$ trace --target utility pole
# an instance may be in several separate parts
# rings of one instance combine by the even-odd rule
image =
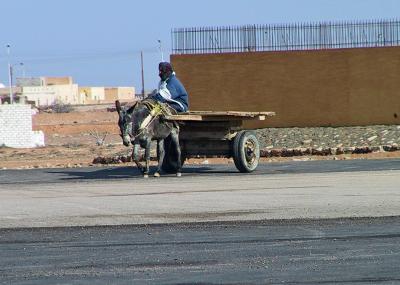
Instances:
[[[6,45],[8,57],[8,68],[9,86],[9,90],[10,104],[13,104],[12,84],[12,67],[10,61],[10,44],[8,44]]]
[[[143,55],[143,51],[141,51],[141,71],[142,87],[142,99],[146,98],[145,97],[145,93],[144,80],[144,66]]]

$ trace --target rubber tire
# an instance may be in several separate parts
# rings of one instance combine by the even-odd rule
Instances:
[[[232,152],[233,159],[236,167],[240,172],[245,173],[249,173],[254,171],[257,167],[259,162],[260,154],[260,149],[259,142],[254,132],[248,131],[240,131],[235,137],[233,141]],[[255,159],[250,165],[246,158],[246,154],[245,145],[250,140],[254,144],[255,150]]]

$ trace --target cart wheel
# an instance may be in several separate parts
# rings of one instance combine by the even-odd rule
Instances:
[[[256,136],[253,132],[247,131],[240,131],[235,137],[233,143],[233,157],[235,165],[239,171],[245,173],[249,173],[253,171],[257,168],[259,162],[260,152],[259,142]]]

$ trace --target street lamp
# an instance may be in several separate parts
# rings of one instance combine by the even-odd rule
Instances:
[[[24,64],[25,63],[21,62],[17,64],[11,64],[10,66],[11,82],[11,86],[13,86],[14,72],[15,69],[13,68],[20,66],[22,68],[22,72],[23,78],[25,77],[25,71]]]
[[[9,88],[10,104],[13,104],[12,84],[12,67],[10,61],[10,44],[7,44],[6,46],[7,50],[8,60],[8,68],[9,84]]]
[[[22,77],[25,78],[26,77],[25,66],[23,62],[20,62],[18,65],[21,67],[22,71]]]
[[[158,40],[160,53],[161,53],[161,61],[164,62],[164,58],[162,49],[162,45],[161,40]]]

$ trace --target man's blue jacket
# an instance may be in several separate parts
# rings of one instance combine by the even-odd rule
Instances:
[[[159,85],[158,93],[153,97],[154,99],[164,103],[167,103],[178,112],[184,112],[188,111],[188,107],[189,105],[188,100],[188,96],[187,92],[182,84],[173,72],[166,81],[161,81]]]

